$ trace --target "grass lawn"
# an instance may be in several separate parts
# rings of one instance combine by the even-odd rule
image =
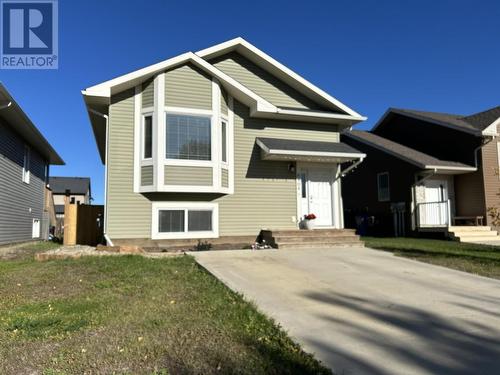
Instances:
[[[33,260],[33,253],[54,246],[43,244],[20,250],[21,257],[0,259],[0,374],[18,374],[33,373],[50,375],[61,374],[193,374],[326,374],[330,373],[311,356],[305,353],[275,324],[197,265],[191,256],[162,259],[149,259],[138,256],[88,257],[77,260],[59,260],[40,263]]]
[[[500,247],[475,244],[469,244],[452,241],[409,238],[386,238],[362,237],[367,247],[389,251],[399,256],[403,256],[417,260],[447,267],[484,276],[500,279]]]

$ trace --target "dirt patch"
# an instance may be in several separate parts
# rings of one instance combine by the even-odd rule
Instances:
[[[44,252],[35,253],[35,259],[38,261],[44,261],[58,259],[77,259],[86,256],[109,256],[128,255],[132,254],[136,255],[140,255],[151,258],[169,257],[170,256],[183,255],[183,253],[147,253],[141,248],[137,246],[102,247],[94,247],[83,245],[77,245],[73,246],[65,246]]]

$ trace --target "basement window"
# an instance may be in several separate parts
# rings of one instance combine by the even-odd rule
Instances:
[[[153,205],[153,231],[152,235],[153,239],[172,238],[211,238],[218,237],[218,205],[213,203],[193,202],[155,202]]]

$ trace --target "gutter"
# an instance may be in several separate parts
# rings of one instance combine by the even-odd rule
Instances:
[[[351,172],[356,168],[364,161],[364,157],[360,157],[356,162],[352,164],[344,170],[342,172],[341,170],[339,174],[335,179],[335,180],[345,177],[347,174]]]
[[[108,246],[114,246],[107,232],[107,195],[108,173],[108,169],[107,162],[108,158],[109,130],[109,116],[95,110],[91,108],[88,108],[88,111],[96,115],[104,118],[106,123],[106,134],[105,139],[106,137],[105,154],[105,176],[104,199],[104,222],[103,227],[104,237]]]

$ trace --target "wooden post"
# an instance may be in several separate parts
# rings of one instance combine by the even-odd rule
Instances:
[[[70,197],[70,191],[66,190],[65,202],[64,219],[64,238],[63,245],[68,246],[76,245],[77,223],[77,215],[78,205],[70,203],[69,195]]]

